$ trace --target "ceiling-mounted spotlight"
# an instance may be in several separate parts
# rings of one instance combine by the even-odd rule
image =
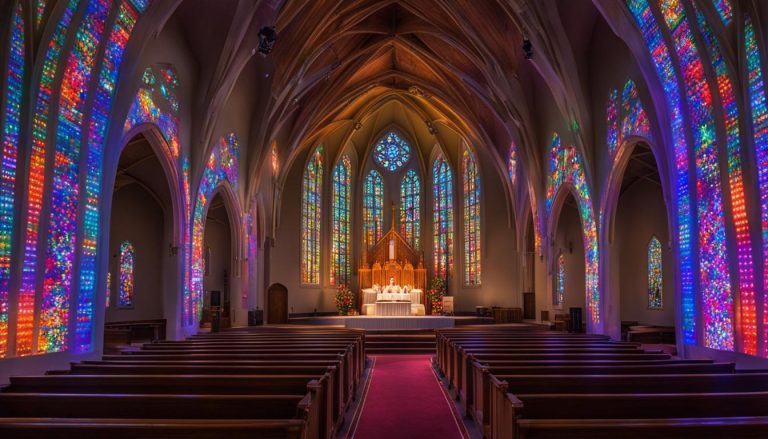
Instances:
[[[427,120],[425,123],[427,127],[429,132],[433,135],[437,134],[437,130],[432,123],[432,122]]]
[[[259,41],[258,52],[265,56],[269,55],[273,49],[276,41],[277,35],[274,27],[265,26],[258,32]]]
[[[362,123],[358,121],[356,121],[354,125],[354,129],[357,130],[361,129],[362,127]]]
[[[524,35],[522,48],[523,50],[525,59],[528,60],[532,59],[533,55],[533,47],[531,42],[526,35],[525,37]]]

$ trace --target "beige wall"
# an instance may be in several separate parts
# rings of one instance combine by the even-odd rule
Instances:
[[[204,248],[210,248],[210,267],[209,274],[204,276],[203,283],[205,292],[216,291],[222,291],[222,305],[225,300],[225,296],[228,292],[233,306],[240,300],[231,295],[233,279],[232,267],[231,238],[230,228],[226,214],[226,209],[222,206],[214,212],[209,211],[204,233]],[[215,204],[218,197],[215,197],[211,203]],[[208,293],[205,298],[208,300]]]
[[[648,324],[673,326],[675,307],[671,258],[668,242],[667,214],[660,187],[652,182],[640,181],[629,188],[625,194],[620,198],[616,215],[616,244],[614,248],[618,249],[619,287],[621,306],[621,320],[637,321],[642,324]],[[652,236],[656,236],[662,244],[663,294],[663,310],[649,310],[647,304],[647,246]]]
[[[565,204],[562,209],[561,214],[558,220],[553,253],[553,261],[557,259],[561,251],[565,258],[565,285],[564,298],[562,307],[552,307],[552,297],[548,298],[551,310],[549,317],[553,318],[553,314],[563,312],[567,313],[571,307],[577,307],[582,309],[582,320],[586,323],[585,260],[583,239],[581,223],[577,209],[569,204]],[[552,269],[553,279],[557,277],[557,267],[553,262]],[[556,282],[553,280],[553,289]]]
[[[162,250],[168,248],[168,241],[163,234],[164,211],[149,192],[137,184],[130,184],[117,191],[113,197],[110,237],[110,259],[109,264],[112,275],[112,288],[111,305],[106,312],[106,322],[163,318],[163,281],[162,262],[167,253]],[[125,309],[118,308],[118,299],[120,244],[128,239],[134,247],[135,255],[134,288],[134,307]]]

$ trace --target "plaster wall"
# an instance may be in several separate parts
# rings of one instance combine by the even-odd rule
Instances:
[[[551,294],[547,304],[550,311],[550,318],[554,320],[554,314],[567,313],[571,307],[577,307],[582,309],[582,320],[586,322],[585,262],[584,249],[580,218],[577,209],[569,204],[564,204],[557,225],[553,253],[552,275],[553,279],[553,289],[555,289],[557,273],[556,261],[559,254],[563,254],[565,258],[565,288],[562,306],[554,306]]]
[[[668,245],[667,214],[660,187],[652,182],[640,181],[628,189],[620,198],[616,215],[616,258],[613,262],[619,266],[621,313],[621,320],[637,321],[642,324],[674,326],[675,303],[673,290],[672,255]],[[648,310],[647,293],[647,249],[649,241],[655,235],[662,244],[662,254],[663,310]]]
[[[168,253],[164,251],[170,243],[164,233],[164,211],[149,192],[137,184],[130,184],[115,192],[113,199],[110,233],[110,243],[109,264],[112,275],[111,300],[110,306],[106,311],[106,322],[153,319],[164,318],[163,301],[163,278],[162,263]],[[120,244],[127,240],[132,244],[135,252],[134,291],[133,307],[128,308],[119,308],[118,303],[120,252]]]

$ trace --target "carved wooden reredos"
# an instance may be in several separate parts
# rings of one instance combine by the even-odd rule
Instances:
[[[390,278],[394,278],[397,285],[409,285],[415,288],[425,290],[427,282],[426,273],[422,258],[403,238],[395,229],[393,220],[393,225],[387,233],[371,248],[370,252],[365,251],[358,270],[360,289],[369,288],[375,284],[384,285],[388,284]]]

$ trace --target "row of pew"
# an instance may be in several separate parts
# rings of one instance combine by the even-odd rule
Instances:
[[[768,437],[768,373],[751,373],[737,372],[734,364],[700,360],[677,359],[659,350],[643,349],[639,343],[616,342],[603,335],[572,334],[521,327],[486,327],[438,329],[435,366],[466,412],[481,429],[484,437],[495,439],[524,438],[587,438]]]
[[[255,438],[331,439],[343,423],[346,412],[357,392],[365,365],[365,335],[363,331],[329,328],[263,328],[197,335],[182,341],[158,341],[97,360],[73,363],[69,370],[49,371],[45,376],[11,376],[10,384],[0,391],[0,437],[48,438],[69,435],[77,437],[142,438]]]

